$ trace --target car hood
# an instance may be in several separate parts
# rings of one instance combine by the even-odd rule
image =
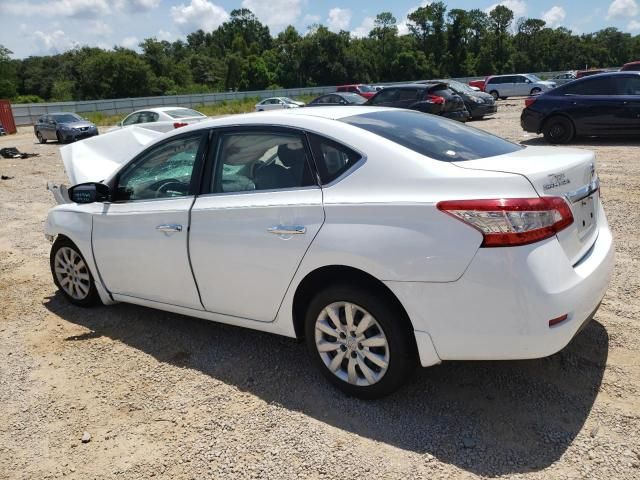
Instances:
[[[548,86],[555,86],[557,82],[544,80],[543,81],[539,81],[535,83],[540,84]]]
[[[88,121],[84,120],[80,120],[80,121],[64,123],[59,124],[63,127],[72,128],[78,128],[91,127],[95,126],[94,124]]]
[[[128,128],[121,129],[64,146],[59,150],[63,160],[65,171],[72,185],[91,181],[98,182],[107,178],[121,166],[130,160],[148,144],[163,133],[140,127],[133,126]]]

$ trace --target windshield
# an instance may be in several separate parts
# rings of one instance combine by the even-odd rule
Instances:
[[[56,114],[50,116],[57,122],[60,123],[72,123],[83,120],[81,117],[73,113],[70,113],[66,114]]]
[[[178,109],[165,111],[166,114],[173,118],[199,117],[204,117],[204,115],[194,110],[185,108],[180,108],[182,109]]]
[[[281,99],[286,103],[291,104],[295,104],[297,103],[293,100],[287,97],[283,97]]]
[[[535,82],[543,81],[540,78],[535,75],[531,74],[527,74],[526,77]]]
[[[398,110],[390,110],[357,115],[343,118],[339,120],[376,134],[423,155],[437,160],[451,162],[477,159],[501,155],[520,150],[524,147],[488,133],[465,125],[455,121],[432,115],[417,112]]]
[[[453,80],[448,80],[444,81],[443,79],[443,82],[448,84],[453,90],[466,92],[471,93],[477,93],[476,90],[472,89],[470,86],[460,82]]]
[[[358,87],[361,92],[369,93],[372,92],[376,92],[376,90],[372,87],[368,85],[361,85]]]

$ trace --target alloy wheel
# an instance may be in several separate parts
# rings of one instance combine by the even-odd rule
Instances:
[[[54,271],[60,287],[71,297],[76,300],[83,300],[89,295],[90,291],[91,283],[89,271],[83,259],[74,249],[67,247],[60,247],[56,253],[54,259]]]
[[[348,302],[335,302],[325,307],[320,313],[315,323],[315,341],[316,349],[322,361],[329,371],[342,380],[352,385],[359,386],[370,386],[381,380],[389,368],[389,344],[380,324],[371,314],[358,305]]]

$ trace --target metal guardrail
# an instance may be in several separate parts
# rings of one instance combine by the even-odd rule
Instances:
[[[320,95],[336,91],[336,86],[315,87],[253,91],[227,92],[165,96],[145,97],[118,99],[22,104],[11,104],[16,126],[33,125],[41,115],[53,112],[67,111],[81,114],[98,112],[107,115],[125,115],[140,109],[167,106],[179,106],[193,108],[202,105],[212,105],[222,102],[254,97],[261,98],[266,98],[274,96],[283,96],[292,97],[304,95]],[[485,77],[469,77],[456,78],[454,79],[465,83],[471,80],[484,78]],[[404,82],[388,82],[376,83],[376,85],[389,85],[411,83],[412,81]],[[542,72],[535,75],[549,77],[563,72]]]

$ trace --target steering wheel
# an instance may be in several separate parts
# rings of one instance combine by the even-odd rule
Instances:
[[[176,179],[171,178],[158,181],[149,186],[149,190],[155,190],[157,197],[165,196],[169,191],[173,191],[178,192],[182,194],[188,194],[188,185]]]

